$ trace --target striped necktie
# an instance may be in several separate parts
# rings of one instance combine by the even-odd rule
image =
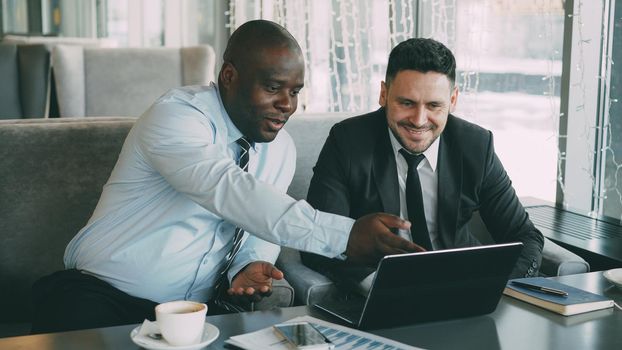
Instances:
[[[233,246],[225,257],[226,262],[220,272],[216,283],[214,289],[216,293],[214,301],[217,305],[231,312],[242,312],[246,310],[236,305],[230,303],[223,299],[228,288],[227,273],[236,255],[239,251],[242,244],[242,239],[244,235],[244,231],[241,227],[236,227],[234,233]],[[238,160],[238,164],[241,169],[246,172],[248,171],[249,155],[249,150],[251,145],[247,138],[243,137],[235,141],[241,148],[241,151]]]
[[[415,155],[409,153],[404,149],[400,149],[399,152],[404,158],[408,165],[408,169],[406,183],[406,198],[409,220],[411,223],[411,234],[413,242],[421,246],[429,251],[432,250],[424,209],[423,198],[420,180],[417,168],[418,164],[426,157],[422,154]]]

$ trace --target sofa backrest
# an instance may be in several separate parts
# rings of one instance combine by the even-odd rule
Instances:
[[[47,117],[47,109],[49,97],[50,67],[50,54],[45,45],[20,45],[5,43],[0,43],[0,119],[27,118],[40,118]]]
[[[285,126],[285,128],[292,137],[296,146],[297,153],[296,168],[295,174],[291,184],[288,190],[288,194],[294,198],[299,199],[305,199],[313,172],[313,168],[317,161],[320,152],[332,126],[338,122],[354,115],[354,113],[303,113],[292,116]]]
[[[0,322],[28,321],[31,317],[31,285],[38,278],[63,268],[63,255],[67,243],[86,223],[92,213],[101,193],[102,187],[107,180],[116,161],[125,138],[134,122],[134,118],[70,118],[66,119],[41,119],[10,121],[0,121],[0,311]]]
[[[207,45],[179,48],[97,48],[72,45],[56,45],[52,53],[52,60],[59,108],[61,117],[103,116],[139,116],[159,97],[171,88],[187,85],[205,85],[214,80],[215,54],[212,48]]]

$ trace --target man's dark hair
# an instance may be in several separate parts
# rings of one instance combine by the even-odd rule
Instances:
[[[390,53],[385,79],[387,86],[401,70],[415,70],[423,73],[430,72],[435,72],[443,74],[447,76],[452,85],[455,84],[456,66],[455,58],[451,51],[441,43],[432,39],[418,38],[412,38],[398,44]]]
[[[229,40],[223,55],[223,61],[228,62],[239,62],[247,59],[251,59],[258,49],[269,47],[274,47],[285,46],[300,51],[300,47],[295,39],[285,28],[274,22],[263,20],[253,20],[244,23],[234,31]]]

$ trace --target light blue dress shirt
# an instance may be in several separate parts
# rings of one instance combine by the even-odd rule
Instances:
[[[65,268],[74,268],[95,276],[131,295],[159,302],[182,300],[206,301],[212,297],[214,285],[232,244],[235,226],[239,226],[246,231],[244,244],[229,271],[229,279],[250,262],[258,260],[274,262],[280,250],[277,244],[333,257],[345,252],[353,220],[313,209],[306,201],[297,201],[285,194],[294,174],[296,153],[292,139],[283,129],[271,143],[258,143],[251,149],[248,173],[243,172],[236,163],[240,150],[235,141],[242,136],[225,111],[216,84],[173,89],[159,99],[137,121],[129,133],[96,208],[88,223],[68,244],[64,258]]]

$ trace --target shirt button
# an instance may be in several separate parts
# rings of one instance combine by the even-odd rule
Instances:
[[[532,262],[532,265],[530,265],[534,268],[538,267],[537,266],[537,263],[536,262]]]

